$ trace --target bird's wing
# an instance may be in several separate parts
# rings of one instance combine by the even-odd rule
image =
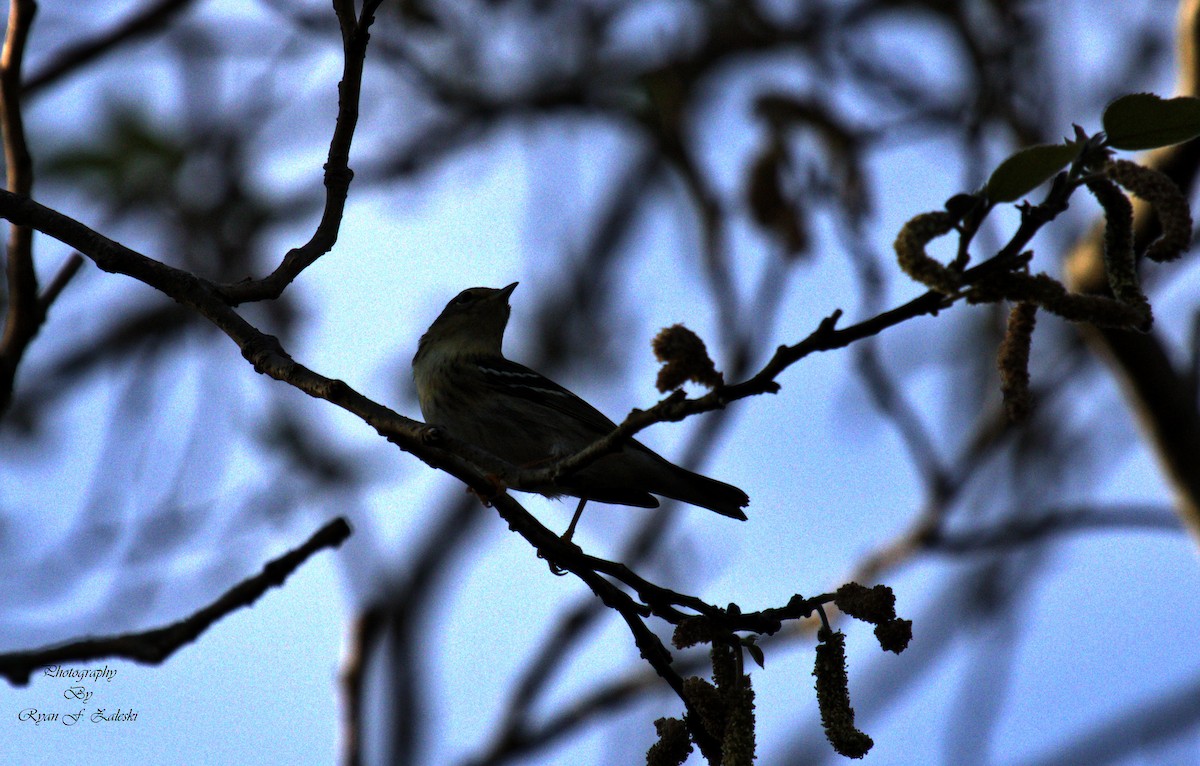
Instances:
[[[594,407],[570,391],[541,374],[518,363],[505,359],[488,358],[477,363],[487,385],[494,387],[501,393],[526,399],[555,410],[572,418],[587,430],[594,433],[594,438],[599,438],[611,432],[617,427],[615,423]]]

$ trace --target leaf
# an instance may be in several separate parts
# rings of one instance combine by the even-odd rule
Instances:
[[[992,202],[1013,202],[1024,196],[1051,178],[1072,161],[1079,152],[1079,146],[1073,142],[1062,144],[1044,144],[1027,147],[1015,153],[1002,162],[991,175],[985,187],[985,192]]]
[[[1140,93],[1119,97],[1107,106],[1102,119],[1109,146],[1124,150],[1142,150],[1163,147],[1187,141],[1200,135],[1200,99],[1192,97],[1181,97],[1165,99],[1151,93]]]
[[[743,639],[743,645],[746,651],[760,668],[765,668],[765,657],[761,648],[754,642],[753,637],[747,639]]]

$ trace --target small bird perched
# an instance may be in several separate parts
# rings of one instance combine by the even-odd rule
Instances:
[[[518,467],[532,467],[571,455],[615,430],[616,424],[576,395],[533,370],[506,359],[502,353],[503,336],[511,311],[508,299],[518,283],[499,289],[479,287],[466,289],[453,298],[421,338],[412,365],[421,410],[428,424],[444,428],[451,436],[474,445]],[[743,510],[750,498],[740,489],[676,466],[633,439],[619,451],[602,457],[554,485],[526,490],[552,497],[569,494],[581,500],[564,538],[569,540],[587,500],[649,508],[660,505],[654,494],[706,508],[728,517],[745,520]]]

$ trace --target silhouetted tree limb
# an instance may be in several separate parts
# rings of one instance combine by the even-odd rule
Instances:
[[[85,639],[42,649],[0,654],[0,674],[14,685],[24,686],[37,669],[51,665],[117,657],[145,664],[159,664],[184,646],[194,641],[221,618],[238,609],[251,605],[272,587],[280,587],[290,575],[311,556],[325,548],[336,548],[351,534],[350,526],[343,518],[337,518],[320,529],[304,544],[265,565],[261,573],[236,585],[212,603],[183,620],[161,628],[123,635]]]
[[[5,413],[11,401],[14,379],[27,347],[44,321],[45,313],[38,296],[38,281],[32,254],[32,231],[25,227],[15,226],[10,228],[6,257],[7,299],[3,333],[0,337],[0,416]],[[26,44],[37,6],[35,0],[11,0],[3,48],[0,52],[0,131],[3,141],[7,192],[27,196],[33,187],[32,163],[26,139],[21,100],[21,76]]]

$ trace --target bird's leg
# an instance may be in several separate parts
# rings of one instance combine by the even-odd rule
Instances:
[[[573,517],[566,531],[561,538],[563,542],[570,542],[587,500],[586,498],[581,498]]]
[[[570,544],[570,542],[587,500],[586,498],[581,498],[571,521],[566,531],[560,539],[564,543]],[[568,571],[551,562],[549,564],[551,572],[557,576],[564,576]],[[542,555],[539,551],[538,555],[540,559]]]

